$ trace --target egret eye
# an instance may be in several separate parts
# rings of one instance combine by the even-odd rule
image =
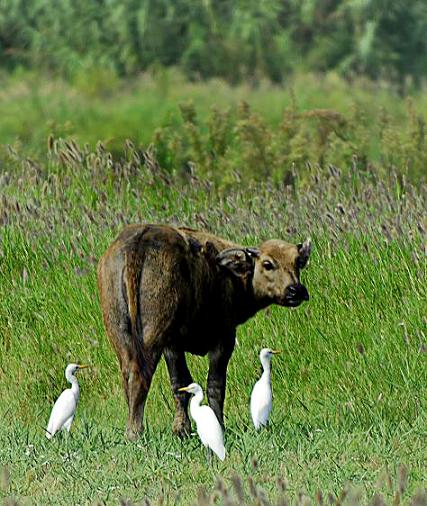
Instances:
[[[267,260],[263,261],[263,264],[262,264],[265,270],[269,271],[274,269],[274,266],[271,261]]]

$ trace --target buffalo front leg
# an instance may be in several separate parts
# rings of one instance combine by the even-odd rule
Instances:
[[[187,386],[193,381],[185,359],[185,355],[183,351],[178,351],[167,348],[164,351],[164,355],[168,369],[176,407],[176,412],[172,428],[174,433],[181,437],[184,437],[189,435],[191,431],[191,424],[187,413],[189,400],[188,394],[184,392],[178,392],[178,389],[182,387]]]
[[[235,339],[233,335],[233,339],[226,343],[222,343],[219,347],[209,353],[209,369],[207,385],[207,394],[210,407],[213,409],[222,427],[224,428],[223,413],[223,408],[225,395],[226,381],[227,366],[233,350]]]
[[[127,396],[129,412],[126,434],[129,439],[135,440],[142,430],[142,423],[146,399],[151,384],[152,378],[156,369],[162,350],[158,350],[153,348],[148,348],[143,347],[138,358],[134,358],[129,361],[127,369]]]

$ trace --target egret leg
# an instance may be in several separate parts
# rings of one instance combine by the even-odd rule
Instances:
[[[69,434],[71,427],[71,425],[73,421],[74,417],[74,415],[70,417],[64,423],[63,427]]]
[[[191,375],[186,362],[184,352],[166,348],[164,351],[164,355],[168,369],[172,388],[176,407],[176,412],[173,424],[173,432],[181,437],[185,437],[189,435],[191,431],[191,424],[188,415],[188,405],[190,397],[186,392],[177,392],[180,387],[187,386],[193,382]]]
[[[207,445],[206,448],[206,457],[208,466],[211,466],[212,458],[212,453],[209,447]]]

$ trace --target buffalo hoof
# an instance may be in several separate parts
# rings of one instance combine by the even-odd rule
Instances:
[[[126,437],[129,441],[136,441],[139,437],[140,436],[140,432],[135,430],[136,429],[128,428],[127,428],[125,433]]]

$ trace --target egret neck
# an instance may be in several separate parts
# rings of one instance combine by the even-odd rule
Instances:
[[[190,412],[193,419],[195,419],[195,415],[197,416],[196,410],[199,408],[203,399],[203,392],[201,388],[196,391],[191,399],[190,404]]]
[[[262,375],[260,379],[264,382],[266,382],[271,385],[271,356],[262,355],[261,358],[261,362],[263,370],[263,371]]]
[[[67,368],[65,375],[66,378],[69,383],[71,383],[71,390],[77,401],[79,398],[79,386],[78,381],[74,374]]]

